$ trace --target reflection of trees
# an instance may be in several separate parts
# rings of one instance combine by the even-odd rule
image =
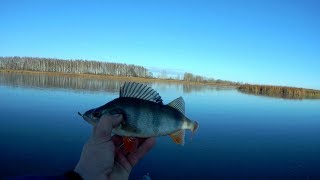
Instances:
[[[207,90],[213,90],[217,91],[222,90],[229,90],[233,89],[232,87],[228,87],[216,86],[200,85],[190,84],[183,84],[183,92],[186,93],[199,92]]]
[[[221,86],[215,86],[199,84],[185,84],[170,82],[171,83],[165,82],[157,82],[153,83],[153,85],[154,88],[162,91],[166,91],[168,89],[174,89],[178,92],[181,91],[179,92],[183,91],[183,93],[188,93],[206,91],[211,90],[215,91],[224,90],[230,90],[234,89],[233,87]]]
[[[118,93],[120,88],[124,81],[115,80],[109,79],[88,79],[83,77],[67,76],[56,75],[38,74],[12,73],[0,72],[0,84],[11,86],[20,87],[45,88],[49,88],[69,89],[83,91],[92,91],[113,92]],[[156,89],[160,91],[166,91],[169,89],[173,89],[178,92],[182,91],[185,93],[199,92],[209,90],[226,90],[233,89],[229,87],[209,86],[205,85],[185,84],[177,83],[169,82],[171,83],[163,82],[153,82],[155,83],[147,82],[143,82],[143,83]]]
[[[193,85],[187,84],[183,84],[183,92],[186,93],[191,93],[193,91],[199,91],[203,90],[205,86]]]
[[[28,74],[10,73],[6,73],[0,72],[0,83],[10,86],[34,87],[39,88],[57,88],[77,90],[99,91],[110,92],[119,92],[120,87],[123,83],[119,81],[100,79],[88,79],[79,77],[61,76],[57,76],[41,74]]]
[[[180,86],[183,86],[179,83],[169,82],[171,83],[165,82],[154,82],[153,84],[153,88],[158,90],[161,91],[167,91],[169,89],[173,89],[178,92],[178,91],[183,88]]]

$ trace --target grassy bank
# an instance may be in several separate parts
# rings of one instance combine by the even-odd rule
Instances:
[[[277,86],[259,85],[255,85],[245,84],[239,86],[238,89],[241,92],[250,94],[268,96],[272,97],[276,97],[288,99],[320,99],[320,90],[315,90],[302,88],[298,88],[281,86]]]

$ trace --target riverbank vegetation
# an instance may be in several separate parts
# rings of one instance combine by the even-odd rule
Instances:
[[[281,86],[275,86],[261,85],[257,85],[243,84],[238,87],[238,90],[241,92],[250,94],[267,96],[284,98],[287,99],[319,99],[320,97],[320,90],[315,90],[302,88],[298,88]]]
[[[95,75],[99,75],[100,78],[104,76],[131,77],[137,78],[154,79],[159,79],[185,83],[197,83],[213,85],[228,86],[235,86],[240,84],[238,83],[217,79],[209,78],[202,76],[192,74],[187,72],[183,74],[183,78],[174,78],[169,76],[165,76],[165,78],[161,78],[153,76],[153,73],[146,68],[142,66],[133,65],[129,64],[117,63],[104,62],[92,60],[66,60],[51,58],[24,57],[13,56],[15,57],[0,57],[0,70],[7,70],[24,71],[28,72],[32,71],[39,72],[62,73],[67,74]]]
[[[24,57],[19,57],[15,56],[13,57],[0,57],[0,72],[14,71],[14,72],[34,74],[39,73],[50,75],[68,76],[69,77],[74,76],[87,78],[102,79],[108,78],[129,81],[157,82],[176,83],[182,83],[188,85],[198,84],[205,85],[210,85],[222,87],[227,86],[236,88],[241,92],[250,94],[292,99],[320,99],[320,91],[316,90],[290,87],[278,86],[256,85],[244,84],[201,76],[186,72],[180,76],[174,78],[167,75],[163,76],[153,76],[153,73],[148,69],[142,66],[127,64],[106,62],[87,60],[66,60],[50,58]]]

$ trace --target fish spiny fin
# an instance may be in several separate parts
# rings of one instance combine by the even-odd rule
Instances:
[[[141,99],[158,103],[161,103],[162,105],[162,100],[160,95],[154,90],[146,85],[140,83],[132,82],[126,82],[120,89],[120,97],[128,97]]]
[[[185,103],[182,97],[180,97],[176,99],[169,103],[168,106],[169,106],[176,109],[183,114],[185,114]]]
[[[137,139],[133,137],[123,137],[123,141],[124,147],[127,152],[133,152],[137,149],[138,145],[138,139]]]
[[[173,140],[175,143],[179,144],[184,145],[185,139],[184,141],[185,134],[185,130],[183,129],[181,130],[180,130],[174,133],[170,134],[170,136]]]

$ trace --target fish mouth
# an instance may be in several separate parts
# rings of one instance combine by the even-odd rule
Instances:
[[[84,120],[93,125],[95,125],[94,120],[88,116],[87,117],[86,113],[82,114],[79,112],[78,111],[78,115],[80,115]]]
[[[82,115],[79,111],[78,114],[79,115],[82,117],[85,115],[83,113]]]
[[[81,114],[79,111],[78,114],[79,115],[85,120],[89,122],[91,119],[91,118],[84,114]]]

